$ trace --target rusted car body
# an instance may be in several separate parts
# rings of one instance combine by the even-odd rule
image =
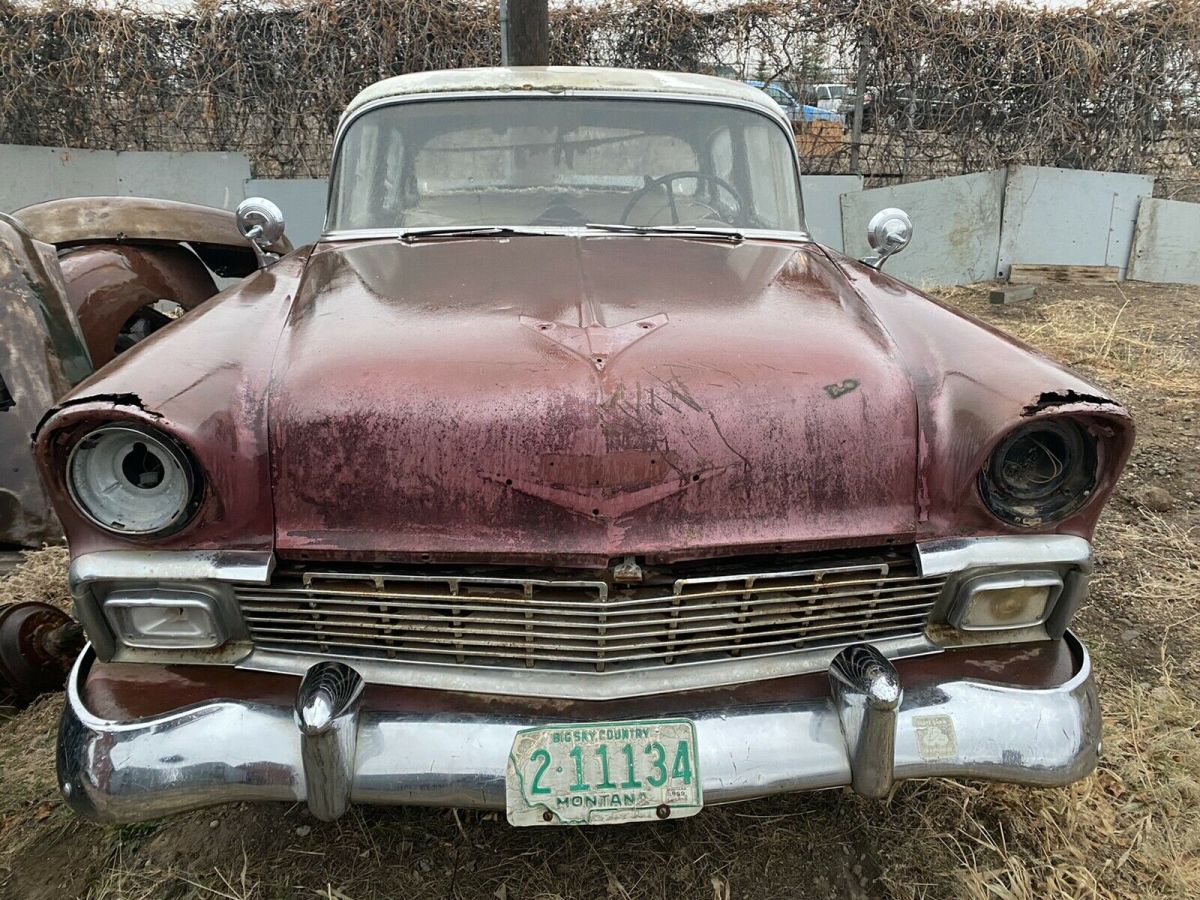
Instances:
[[[337,818],[351,802],[504,808],[514,824],[630,821],[694,814],[703,805],[845,784],[876,798],[901,779],[937,775],[1060,785],[1088,774],[1098,757],[1100,719],[1088,654],[1067,627],[1086,590],[1094,525],[1132,449],[1132,421],[1104,391],[1033,351],[868,266],[815,244],[803,231],[794,143],[778,109],[755,90],[705,77],[605,70],[513,69],[408,75],[371,87],[349,107],[338,134],[327,232],[318,243],[283,256],[136,346],[65,397],[37,428],[35,455],[70,542],[75,605],[92,643],[71,675],[59,746],[60,787],[79,813],[124,822],[231,800],[304,800],[319,818]],[[647,140],[646,171],[621,169]]]
[[[61,542],[63,533],[36,474],[28,439],[43,413],[71,387],[137,341],[171,320],[154,306],[166,300],[185,313],[218,292],[212,273],[239,278],[256,271],[256,253],[239,232],[232,212],[187,203],[132,197],[92,197],[58,200],[30,206],[0,218],[0,354],[0,413],[0,517],[0,546],[31,547]],[[282,240],[275,249],[287,253],[291,245]]]

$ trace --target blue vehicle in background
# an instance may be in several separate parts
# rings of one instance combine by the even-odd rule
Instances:
[[[744,80],[745,84],[760,89],[769,95],[781,108],[790,120],[795,123],[809,123],[815,121],[832,121],[842,123],[844,117],[839,113],[803,103],[778,84],[764,82],[760,80]]]

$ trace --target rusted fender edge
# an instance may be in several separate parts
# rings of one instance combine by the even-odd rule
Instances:
[[[19,209],[14,214],[38,240],[59,246],[108,240],[121,242],[164,241],[223,245],[249,250],[248,243],[238,230],[234,214],[230,211],[196,204],[151,198],[102,196],[67,198],[44,202]],[[283,237],[269,248],[273,252],[285,254],[293,249],[289,239]]]
[[[1083,393],[1068,389],[1064,391],[1052,391],[1042,392],[1036,401],[1024,407],[1021,417],[1031,417],[1050,410],[1063,411],[1092,411],[1122,409],[1121,405],[1114,400],[1105,396]]]
[[[46,422],[62,410],[76,406],[92,404],[109,404],[115,407],[124,406],[133,408],[152,418],[161,419],[162,414],[147,407],[140,397],[134,393],[101,393],[71,398],[48,408],[37,423],[30,436],[31,442],[36,443],[38,436]]]
[[[239,232],[234,214],[230,211],[195,204],[150,198],[109,196],[59,199],[25,207],[13,213],[37,239],[60,248],[99,243],[143,244],[148,243],[188,244],[210,269],[224,277],[246,277],[257,269],[257,258],[250,244]],[[294,249],[285,236],[267,248],[282,257]]]

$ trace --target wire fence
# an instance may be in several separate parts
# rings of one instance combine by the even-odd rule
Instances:
[[[551,11],[551,62],[693,71],[767,82],[802,121],[806,102],[836,114],[821,126],[821,141],[800,141],[808,172],[861,172],[872,183],[919,179],[1020,163],[1158,174],[1167,193],[1190,194],[1200,156],[1200,0],[1129,3],[1095,0],[1085,7],[1053,10],[1005,2],[958,3],[953,0],[754,0],[704,7],[676,0],[602,0],[584,5],[556,5]],[[0,0],[0,142],[104,149],[235,150],[248,154],[256,176],[323,177],[339,113],[357,91],[374,80],[406,72],[499,64],[497,4],[480,0],[285,0],[264,7],[260,0],[210,0],[182,14],[151,14],[132,0],[108,0],[103,5],[67,0],[33,5]],[[853,128],[857,98],[862,97],[861,129]]]

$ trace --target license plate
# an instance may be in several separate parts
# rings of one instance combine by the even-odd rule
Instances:
[[[565,724],[525,729],[516,734],[508,761],[506,779],[507,819],[513,826],[603,824],[656,820],[696,815],[703,803],[694,723],[684,718],[625,722]]]

